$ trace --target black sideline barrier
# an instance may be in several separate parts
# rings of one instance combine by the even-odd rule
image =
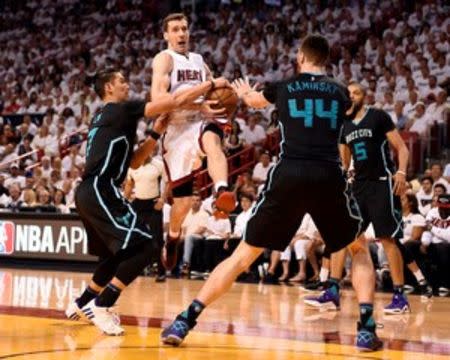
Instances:
[[[98,258],[88,254],[86,232],[78,215],[74,214],[58,214],[6,213],[0,212],[0,258],[5,257],[17,259],[54,260],[72,261],[95,262]]]

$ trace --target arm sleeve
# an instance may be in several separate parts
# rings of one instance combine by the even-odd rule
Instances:
[[[270,83],[268,84],[267,84],[262,93],[266,100],[273,104],[276,102],[277,97],[277,93],[278,83]]]

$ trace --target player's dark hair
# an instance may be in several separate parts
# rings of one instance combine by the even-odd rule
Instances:
[[[166,32],[168,31],[168,25],[170,21],[179,20],[186,20],[188,23],[188,19],[186,15],[182,13],[171,13],[173,14],[169,14],[163,21],[163,31]]]
[[[323,66],[327,62],[329,55],[330,51],[330,47],[328,42],[326,38],[320,35],[316,34],[312,34],[305,37],[300,47],[301,52],[303,52],[307,59],[315,65],[318,66]]]
[[[95,91],[100,98],[103,99],[105,95],[105,85],[113,80],[116,75],[118,71],[117,69],[113,68],[108,68],[98,71],[95,76],[94,87]]]

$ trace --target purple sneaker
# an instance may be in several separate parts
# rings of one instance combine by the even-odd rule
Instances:
[[[304,302],[309,305],[321,310],[326,310],[335,311],[339,310],[340,306],[340,301],[339,294],[331,288],[329,288],[324,291],[317,297],[312,296],[310,297],[305,297]]]
[[[391,304],[390,304],[384,308],[384,313],[386,314],[390,314],[394,315],[397,314],[401,314],[409,312],[411,312],[409,303],[405,296],[402,294],[394,294]]]

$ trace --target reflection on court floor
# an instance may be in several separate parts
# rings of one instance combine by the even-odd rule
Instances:
[[[413,313],[403,316],[383,317],[381,309],[389,298],[390,294],[377,294],[376,317],[383,327],[378,330],[385,343],[385,350],[365,355],[356,351],[353,346],[358,307],[352,291],[344,291],[341,312],[317,312],[305,306],[301,298],[307,294],[297,287],[236,284],[224,298],[206,310],[200,319],[199,325],[182,347],[173,349],[163,346],[159,343],[160,328],[169,322],[195,295],[203,283],[199,281],[173,280],[157,285],[152,278],[140,278],[123,294],[118,307],[127,334],[122,337],[105,337],[92,325],[64,320],[63,311],[70,300],[80,294],[89,281],[89,274],[81,273],[0,269],[0,359],[215,359],[358,359],[367,357],[373,359],[439,359],[450,358],[450,303],[448,299],[437,298],[422,304],[419,297],[410,297]]]

